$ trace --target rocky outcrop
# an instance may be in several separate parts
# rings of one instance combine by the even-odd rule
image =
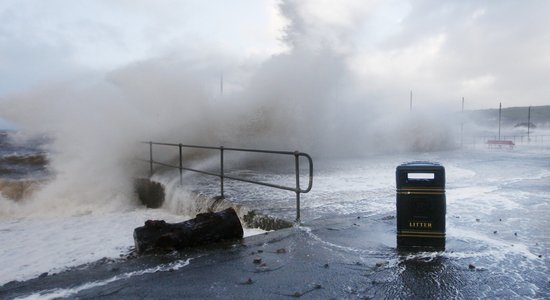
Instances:
[[[11,199],[17,201],[22,199],[27,198],[34,192],[43,181],[35,180],[0,180],[0,194],[5,198]]]
[[[140,202],[147,206],[149,208],[157,208],[161,207],[164,202],[165,198],[165,192],[164,187],[160,182],[153,181],[148,178],[136,178],[134,181],[134,188]]]
[[[257,228],[269,231],[292,227],[293,223],[283,219],[266,215],[233,202],[225,198],[219,197],[211,197],[198,193],[192,193],[192,201],[194,201],[196,210],[188,213],[192,215],[213,212],[218,212],[230,208],[234,209],[243,225],[248,228]],[[139,178],[135,180],[135,189],[139,199],[143,204],[150,208],[158,208],[164,203],[165,197],[165,187],[160,183],[147,178]]]
[[[171,224],[161,220],[150,220],[146,221],[144,226],[136,228],[133,235],[135,244],[135,248],[138,254],[157,252],[163,252],[175,250],[181,250],[187,248],[214,243],[221,241],[239,239],[243,238],[243,229],[239,219],[234,209],[230,208],[216,213],[203,213],[199,214],[193,219],[184,222]]]

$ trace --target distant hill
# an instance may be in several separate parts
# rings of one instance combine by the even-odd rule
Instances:
[[[508,108],[502,108],[501,121],[502,126],[513,127],[522,123],[527,124],[528,116],[528,107],[512,107]],[[493,126],[498,123],[499,108],[494,109],[490,109],[466,111],[464,112],[470,120],[480,125],[487,126]],[[539,128],[550,128],[550,105],[544,106],[531,106],[531,115],[530,122]]]

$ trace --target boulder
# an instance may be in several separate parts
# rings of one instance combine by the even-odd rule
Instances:
[[[165,252],[210,244],[225,240],[243,239],[243,229],[237,214],[233,208],[229,208],[216,213],[212,212],[198,214],[194,219],[178,223],[167,223],[163,220],[150,220],[146,221],[144,226],[136,228],[133,235],[135,244],[135,248],[138,254],[154,252]]]

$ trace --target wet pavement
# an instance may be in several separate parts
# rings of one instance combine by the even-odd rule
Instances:
[[[232,298],[261,299],[281,299],[298,297],[305,299],[378,299],[517,298],[550,298],[550,284],[544,272],[548,269],[548,258],[510,257],[517,260],[514,264],[536,264],[541,272],[533,269],[533,276],[514,281],[502,268],[493,268],[475,256],[463,257],[454,255],[455,251],[461,253],[470,245],[448,235],[446,252],[400,252],[395,249],[395,217],[391,215],[374,215],[368,216],[350,215],[332,219],[320,219],[295,227],[249,237],[237,242],[229,242],[209,247],[164,255],[153,255],[117,260],[105,260],[54,275],[46,275],[24,282],[13,282],[0,287],[0,299],[35,296],[47,298],[63,297],[85,299],[97,298],[112,299]]]

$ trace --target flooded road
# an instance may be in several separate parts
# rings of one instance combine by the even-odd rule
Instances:
[[[550,297],[550,233],[550,165],[548,150],[526,147],[512,151],[491,151],[484,149],[404,155],[394,155],[342,160],[316,160],[314,186],[310,193],[302,195],[302,226],[249,237],[240,242],[193,250],[163,257],[151,256],[106,260],[56,274],[21,282],[12,282],[0,287],[2,298],[29,297],[103,297],[107,298],[136,297],[148,298],[193,297],[227,298],[232,297],[277,299],[290,297],[362,299],[461,298],[545,299]],[[444,251],[428,252],[409,252],[396,250],[395,181],[395,166],[411,160],[437,161],[445,166],[447,181],[446,247]],[[226,192],[230,200],[267,214],[292,220],[295,216],[293,193],[227,181]],[[241,176],[253,176],[262,180],[284,184],[293,181],[291,172],[262,173],[252,169],[228,171]],[[186,188],[216,195],[219,182],[212,179],[186,177]],[[170,188],[179,178],[164,173],[164,184]]]

